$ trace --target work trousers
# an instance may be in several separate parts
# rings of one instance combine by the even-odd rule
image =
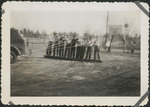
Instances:
[[[99,48],[96,44],[94,47],[94,60],[96,60],[96,55],[99,61],[100,60],[99,49]]]
[[[65,53],[65,57],[70,57],[70,53],[71,49],[70,45],[66,45]]]
[[[76,58],[80,58],[81,54],[81,46],[77,46]]]
[[[75,54],[75,49],[76,49],[73,45],[71,48],[71,57],[74,58]]]
[[[54,55],[58,56],[59,54],[59,49],[58,45],[54,45],[53,52],[53,56],[56,56]]]
[[[47,47],[46,54],[47,55],[51,56],[52,48],[53,47],[49,47],[48,49]]]
[[[86,58],[84,59],[89,59],[90,60],[91,59],[91,55],[92,47],[90,46],[87,47]]]
[[[57,52],[57,56],[59,56],[59,46],[56,47]]]
[[[81,46],[81,50],[80,57],[82,60],[84,57],[85,52],[86,48],[85,46]]]
[[[64,46],[61,46],[59,49],[59,57],[63,57],[64,55]]]
[[[54,46],[53,49],[53,56],[55,56],[56,46]]]

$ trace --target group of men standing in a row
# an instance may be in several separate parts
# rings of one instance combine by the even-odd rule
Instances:
[[[64,37],[57,38],[59,37],[57,36],[56,35],[54,41],[49,41],[48,47],[46,51],[46,54],[50,56],[64,57],[68,58],[88,59],[91,60],[91,53],[93,48],[94,50],[94,60],[100,60],[100,56],[99,53],[100,51],[98,38],[99,37],[93,38],[90,37],[88,38],[81,39],[77,38],[74,34],[73,37],[67,36],[66,38]],[[97,59],[96,57],[97,55]],[[84,57],[85,55],[85,58]]]

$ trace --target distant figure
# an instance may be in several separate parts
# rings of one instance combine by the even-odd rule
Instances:
[[[115,35],[114,36],[115,33],[115,31],[113,35],[111,35],[111,38],[109,42],[111,43],[109,43],[108,52],[111,52],[111,44]]]
[[[96,54],[99,61],[100,59],[100,54],[99,56],[100,49],[99,51],[100,44],[98,38],[98,36],[97,36],[94,42],[94,60],[96,60]]]
[[[46,55],[51,56],[52,50],[52,46],[53,42],[51,41],[49,41],[47,50],[46,51]]]
[[[133,41],[131,41],[131,47],[130,45],[131,50],[130,48],[131,52],[131,53],[135,53],[134,52],[135,45]]]
[[[71,47],[71,41],[69,37],[67,35],[66,42],[65,55],[65,57],[70,57]]]
[[[75,51],[76,47],[75,46],[78,40],[79,39],[75,37],[77,36],[73,35],[73,38],[71,42],[71,55],[70,55],[73,59],[75,55]]]
[[[106,49],[109,50],[110,46],[110,41],[107,41],[106,44]]]

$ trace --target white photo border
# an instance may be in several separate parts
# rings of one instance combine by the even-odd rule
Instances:
[[[109,106],[116,105],[122,105],[126,106],[130,105],[134,105],[141,97],[143,95],[147,92],[148,88],[148,55],[149,51],[148,50],[149,46],[148,44],[149,36],[148,38],[149,32],[149,22],[148,24],[149,19],[146,14],[142,12],[142,10],[136,6],[136,4],[131,2],[129,3],[116,3],[118,2],[113,3],[105,2],[107,3],[87,2],[83,3],[79,2],[42,2],[5,2],[2,6],[2,10],[3,8],[5,12],[2,16],[2,65],[1,76],[2,80],[1,82],[2,92],[1,90],[2,102],[4,104],[9,104],[10,100],[13,104],[18,105],[69,105],[97,105],[95,106],[101,105],[105,105]],[[107,97],[109,96],[103,97],[36,97],[14,97],[10,96],[10,53],[10,12],[13,11],[31,11],[29,10],[35,11],[33,10],[40,11],[51,11],[55,10],[60,11],[66,11],[64,10],[70,11],[74,11],[74,10],[78,11],[82,10],[91,11],[99,10],[104,11],[102,10],[121,11],[134,11],[139,10],[141,13],[141,89],[140,96],[138,97],[129,97],[131,96],[126,97],[122,96],[123,97]],[[144,3],[141,3],[145,9],[149,10],[148,4]],[[148,102],[148,98],[146,98],[142,103],[142,105],[146,104]]]

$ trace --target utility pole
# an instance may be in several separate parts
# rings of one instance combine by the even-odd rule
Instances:
[[[108,29],[108,22],[109,18],[108,20],[109,11],[107,11],[107,15],[106,22],[106,31],[105,44],[105,49],[106,51],[106,46],[108,35],[107,33]]]

